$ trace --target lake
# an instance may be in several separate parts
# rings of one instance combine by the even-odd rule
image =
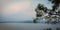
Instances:
[[[52,30],[56,30],[56,28],[60,28],[60,24],[46,24],[34,23],[0,23],[0,30],[43,30],[48,28],[52,28]]]

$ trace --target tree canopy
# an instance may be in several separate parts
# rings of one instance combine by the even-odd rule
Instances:
[[[47,0],[49,1],[53,4],[52,9],[54,12],[57,8],[58,9],[60,2],[60,0]]]
[[[60,10],[56,11],[59,8],[60,0],[47,0],[53,4],[52,9],[49,9],[42,4],[38,4],[37,7],[35,10],[36,11],[36,18],[33,20],[33,22],[36,22],[36,20],[38,20],[39,18],[37,18],[37,17],[41,17],[43,14],[41,11],[43,11],[43,12],[48,14],[48,16],[44,17],[45,19],[48,20],[48,22],[52,22],[53,21],[54,23],[60,20]],[[42,10],[40,11],[40,10]]]

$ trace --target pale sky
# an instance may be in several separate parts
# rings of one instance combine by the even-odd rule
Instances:
[[[46,7],[51,8],[50,5],[51,7],[51,3],[47,3],[49,2],[46,0],[6,0],[2,1],[3,3],[2,4],[3,8],[2,9],[2,18],[5,22],[6,20],[9,21],[20,21],[29,20],[33,20],[34,17],[35,19],[35,10],[36,6],[40,3],[45,5]]]

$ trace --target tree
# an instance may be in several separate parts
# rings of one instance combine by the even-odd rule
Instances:
[[[44,6],[42,4],[38,4],[37,8],[35,9],[36,13],[36,17],[39,17],[43,15],[41,13],[40,15],[40,10],[43,10],[44,8]]]
[[[43,7],[45,6],[41,4],[38,4],[37,8],[35,10],[36,14],[36,18],[32,21],[35,23],[36,23],[36,21],[40,19],[44,14],[45,13],[47,13],[47,7]],[[39,19],[39,17],[40,17],[40,18]]]
[[[60,2],[60,0],[47,0],[51,2],[52,2],[53,6],[52,5],[52,10],[55,11],[55,9],[58,9]]]
[[[46,21],[47,19],[47,23],[55,23],[60,21],[60,10],[58,10],[60,2],[60,0],[47,0],[49,1],[53,4],[52,9],[48,9],[46,6],[45,8],[43,4],[38,4],[37,8],[35,10],[36,14],[36,18],[32,21],[36,23],[36,20],[40,20],[41,18],[41,17],[45,19]],[[47,12],[47,14],[49,15],[45,16]],[[39,17],[40,17],[40,18],[39,19]]]
[[[60,20],[60,15],[59,17],[60,12],[59,14],[60,10],[58,10],[60,4],[60,0],[47,0],[49,1],[53,4],[52,9],[49,13],[49,14],[52,18],[52,15],[55,15],[54,18],[57,22],[58,21]]]

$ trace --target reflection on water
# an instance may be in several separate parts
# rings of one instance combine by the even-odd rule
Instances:
[[[60,30],[59,27],[60,29],[60,23],[54,24],[50,24],[44,23],[46,22],[42,20],[38,20],[37,23],[33,23],[33,21],[29,20],[25,21],[6,21],[0,22],[0,30]]]
[[[46,24],[34,23],[0,23],[0,30],[56,30],[57,29],[58,30],[60,28],[60,24]]]

